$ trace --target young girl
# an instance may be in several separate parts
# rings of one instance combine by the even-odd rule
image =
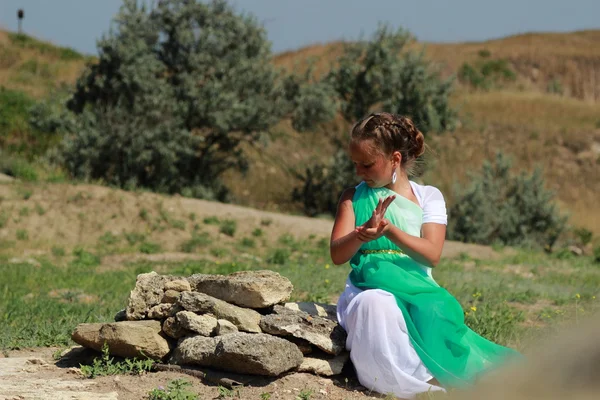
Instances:
[[[424,136],[408,118],[386,113],[376,113],[364,118],[353,127],[349,149],[357,174],[364,181],[354,188],[348,189],[341,196],[333,229],[330,246],[332,261],[338,265],[349,261],[352,269],[338,304],[338,320],[348,333],[346,345],[362,386],[384,394],[391,393],[402,398],[412,398],[418,393],[450,387],[462,387],[472,382],[482,373],[517,352],[493,343],[476,334],[465,325],[463,311],[456,299],[436,283],[431,272],[439,261],[444,243],[447,220],[445,204],[441,191],[431,186],[422,186],[407,179],[415,161],[424,151]]]

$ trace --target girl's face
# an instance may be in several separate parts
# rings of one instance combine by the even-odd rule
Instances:
[[[393,171],[393,165],[391,159],[376,151],[371,140],[363,140],[358,142],[351,142],[349,149],[351,159],[355,167],[357,175],[370,187],[382,187],[387,185],[391,182]]]

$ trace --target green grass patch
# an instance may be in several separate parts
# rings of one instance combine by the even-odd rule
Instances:
[[[181,246],[182,251],[186,252],[191,253],[195,251],[199,248],[205,247],[211,243],[211,240],[207,232],[201,232],[199,233],[194,233],[191,239],[183,243]]]
[[[63,61],[68,61],[83,60],[84,56],[71,48],[65,47],[57,46],[48,42],[45,42],[28,35],[20,33],[9,32],[8,35],[9,39],[13,45],[25,49],[32,49],[38,51],[40,54],[53,56]]]
[[[0,274],[3,278],[0,282],[0,349],[47,346],[64,346],[71,345],[70,334],[79,323],[92,322],[111,322],[116,312],[123,308],[126,303],[129,291],[134,287],[136,276],[133,271],[114,271],[103,273],[94,273],[92,266],[97,260],[82,250],[77,252],[75,259],[69,264],[58,266],[44,259],[40,260],[41,266],[37,267],[28,263],[17,264],[9,263],[7,259],[0,259]],[[84,301],[85,296],[54,296],[53,291],[62,290],[83,293],[96,299],[90,302]]]
[[[52,251],[56,263],[41,257],[39,265],[9,263],[9,256],[0,259],[0,349],[41,346],[70,346],[70,334],[78,323],[112,321],[115,313],[126,306],[128,295],[135,285],[136,275],[154,270],[163,274],[187,276],[197,273],[210,274],[227,274],[238,271],[268,268],[290,279],[294,287],[291,301],[332,302],[342,292],[350,269],[348,265],[336,266],[330,262],[327,238],[304,239],[284,234],[273,246],[245,246],[242,252],[235,250],[241,243],[206,249],[217,259],[174,262],[157,262],[141,261],[125,264],[121,270],[95,272],[101,261],[100,256],[82,248],[76,248],[70,261],[63,259],[64,249],[55,246]],[[565,261],[542,253],[519,251],[499,260],[480,260],[463,257],[442,260],[432,273],[437,282],[455,296],[463,308],[466,323],[474,330],[491,340],[523,349],[527,339],[568,321],[574,323],[597,310],[600,296],[600,269],[591,256]],[[158,247],[134,235],[136,246],[147,246],[147,252],[160,251]],[[208,244],[197,238],[198,242],[187,243],[191,250]]]
[[[126,374],[138,375],[152,370],[154,363],[154,361],[150,359],[127,358],[122,361],[117,361],[112,357],[110,355],[108,344],[104,343],[102,350],[102,357],[96,357],[91,365],[85,365],[81,366],[81,372],[83,376],[90,379],[95,377],[104,376]]]
[[[162,249],[161,250],[161,246],[157,243],[144,241],[139,247],[139,251],[142,253],[149,254],[153,254],[160,253]]]
[[[191,391],[192,384],[184,379],[176,379],[169,382],[166,388],[162,387],[156,388],[149,392],[148,397],[149,400],[197,400],[201,398],[198,395]]]
[[[224,220],[220,222],[220,224],[219,231],[224,234],[232,237],[234,236],[237,229],[237,221],[235,220]]]

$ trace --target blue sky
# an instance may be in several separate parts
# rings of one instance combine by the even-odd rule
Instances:
[[[402,26],[412,32],[419,40],[437,42],[479,41],[527,32],[562,32],[586,29],[600,29],[600,0],[512,0],[496,1],[474,0],[245,0],[233,0],[236,9],[254,14],[265,26],[275,52],[294,49],[315,43],[321,43],[337,40],[350,40],[372,33],[380,20],[396,27]],[[23,29],[27,33],[63,46],[68,46],[89,54],[96,54],[96,39],[109,30],[111,18],[118,10],[123,0],[0,0],[0,25],[2,29],[17,31],[16,11],[22,7],[25,11]]]

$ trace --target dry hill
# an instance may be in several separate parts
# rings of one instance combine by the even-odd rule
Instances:
[[[478,43],[425,43],[426,56],[439,65],[444,75],[455,74],[463,63],[475,63],[482,58],[504,60],[517,75],[515,82],[500,89],[477,91],[458,85],[453,101],[461,113],[461,126],[456,132],[428,138],[434,150],[429,159],[429,168],[423,179],[440,187],[451,202],[454,182],[467,183],[466,172],[478,169],[484,159],[491,157],[497,149],[515,156],[515,170],[529,169],[536,165],[542,166],[549,187],[555,189],[562,208],[571,212],[571,222],[600,234],[600,205],[597,201],[600,185],[598,174],[600,157],[600,30],[569,33],[550,33],[526,34]],[[301,134],[292,130],[285,120],[273,130],[273,140],[266,149],[247,149],[251,159],[251,168],[248,174],[229,173],[225,178],[239,204],[264,209],[300,213],[301,207],[291,196],[292,189],[299,184],[292,171],[303,171],[306,165],[329,156],[333,150],[330,140],[331,135],[348,129],[338,119],[313,132]],[[21,90],[35,97],[41,97],[63,82],[73,83],[88,61],[94,61],[70,50],[32,39],[25,40],[12,33],[0,31],[0,86]],[[326,71],[343,49],[341,42],[312,46],[274,56],[274,63],[289,68],[312,57],[316,59],[319,72]],[[561,88],[562,96],[548,92],[557,85]],[[414,43],[417,49],[423,43]]]

